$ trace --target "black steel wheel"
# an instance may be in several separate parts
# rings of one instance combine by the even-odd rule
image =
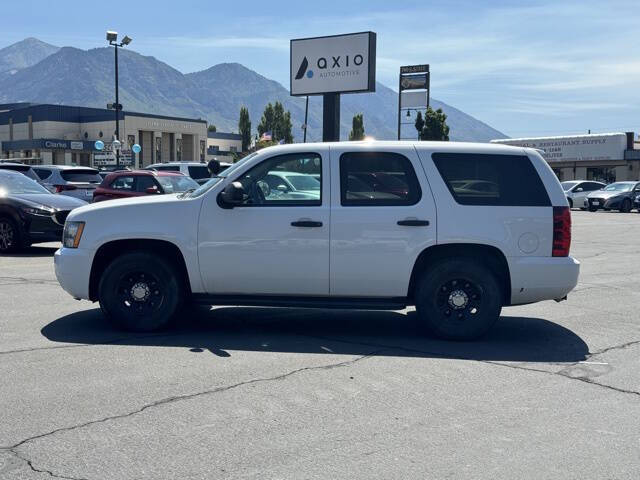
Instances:
[[[106,317],[116,325],[126,330],[142,332],[156,331],[168,326],[182,302],[182,287],[174,268],[170,263],[155,255],[144,253],[129,253],[116,258],[105,270],[100,280],[98,294],[101,307]]]
[[[8,253],[17,250],[21,245],[21,238],[22,236],[19,228],[15,221],[9,217],[0,217],[0,253]]]
[[[420,323],[437,337],[450,340],[473,340],[485,334],[498,319],[501,311],[503,297],[501,288],[493,272],[483,264],[472,259],[457,259],[453,260],[443,260],[428,268],[419,281],[415,294],[416,309]]]

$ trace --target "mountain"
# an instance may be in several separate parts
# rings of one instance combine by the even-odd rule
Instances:
[[[266,103],[278,101],[291,112],[294,138],[301,142],[305,103],[304,98],[291,97],[283,86],[237,63],[223,63],[199,72],[184,74],[151,56],[144,56],[127,48],[119,51],[120,101],[126,110],[187,117],[205,118],[221,131],[237,131],[238,113],[242,105],[248,108],[255,132]],[[34,50],[44,55],[43,42],[33,39],[28,39],[0,51],[22,51],[23,67],[17,68],[18,63],[14,62],[13,74],[0,75],[0,102],[33,102],[101,107],[114,100],[113,67],[113,51],[110,47],[85,50],[70,47],[60,48],[30,66],[26,60],[37,57],[24,54],[24,45],[34,44]],[[366,133],[380,139],[392,139],[396,137],[397,121],[397,93],[378,82],[375,93],[344,95],[341,99],[341,138],[348,138],[353,114],[363,113]],[[503,134],[459,110],[436,100],[432,100],[433,107],[442,107],[448,116],[452,140],[485,141],[495,138],[505,138]],[[308,140],[320,140],[322,124],[322,97],[310,97]],[[409,126],[404,135],[414,135],[416,130]]]
[[[57,52],[60,48],[31,37],[11,45],[0,50],[0,73],[13,73],[16,71],[36,64],[47,57]]]

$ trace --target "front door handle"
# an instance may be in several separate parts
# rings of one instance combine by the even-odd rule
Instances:
[[[323,223],[318,221],[304,220],[301,220],[297,221],[291,222],[291,226],[298,227],[308,227],[306,228],[322,227]]]
[[[429,226],[430,222],[427,220],[408,219],[404,220],[401,220],[397,222],[398,225],[403,226]]]

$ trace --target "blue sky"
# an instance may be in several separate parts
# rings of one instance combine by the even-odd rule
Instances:
[[[523,136],[633,130],[640,133],[640,42],[638,38],[640,4],[636,1],[431,1],[325,0],[321,2],[245,1],[151,1],[138,0],[101,2],[67,0],[49,1],[22,0],[18,2],[2,2],[0,47],[30,36],[61,46],[70,45],[84,49],[105,46],[104,31],[111,28],[134,38],[131,48],[145,55],[151,55],[186,73],[223,62],[238,62],[287,86],[289,63],[289,39],[367,30],[378,33],[377,80],[395,89],[400,64],[430,63],[432,72],[432,96],[466,112],[513,137]]]

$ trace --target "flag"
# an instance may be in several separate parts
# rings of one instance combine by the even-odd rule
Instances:
[[[266,131],[268,132],[264,132],[260,138],[261,141],[271,141],[272,139],[272,132],[270,131]]]

